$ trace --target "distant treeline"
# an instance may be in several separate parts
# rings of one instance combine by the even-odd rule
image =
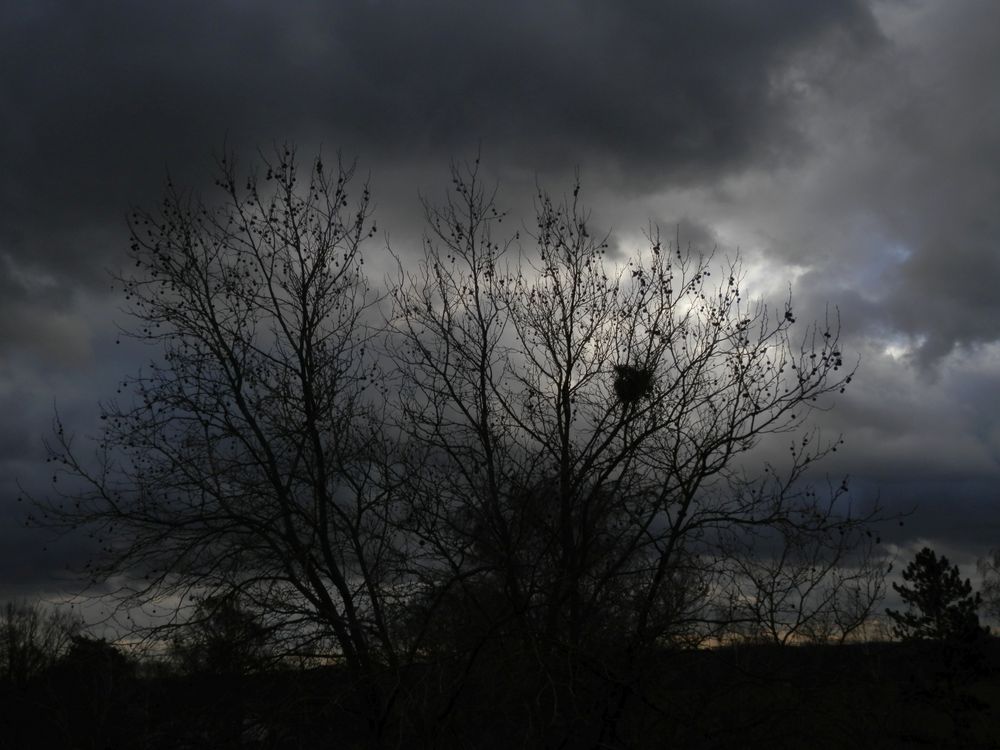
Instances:
[[[972,654],[935,642],[877,643],[786,647],[764,644],[656,653],[638,693],[656,697],[656,703],[632,702],[618,722],[620,736],[632,748],[831,748],[990,748],[1000,742],[1000,641],[985,638]],[[277,665],[244,672],[224,671],[221,665],[190,671],[182,662],[136,662],[105,642],[76,636],[66,652],[20,683],[7,676],[0,683],[3,722],[0,731],[0,747],[22,750],[127,748],[138,750],[368,748],[365,700],[345,667],[295,668]],[[553,694],[539,693],[531,662],[497,651],[474,680],[416,663],[406,677],[424,691],[398,726],[395,745],[401,748],[482,748],[549,747],[590,748],[609,707],[602,674],[583,674],[576,682],[580,712],[572,726],[552,726],[550,736],[525,742],[529,717],[541,708],[558,715]],[[449,680],[466,679],[462,692],[455,696],[446,689]]]

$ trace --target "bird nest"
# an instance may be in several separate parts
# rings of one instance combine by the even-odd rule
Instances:
[[[614,389],[619,400],[624,404],[629,405],[635,403],[651,394],[653,387],[653,369],[630,365],[614,365],[615,374]]]

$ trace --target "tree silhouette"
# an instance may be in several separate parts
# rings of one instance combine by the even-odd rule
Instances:
[[[136,700],[136,663],[113,644],[103,639],[84,634],[73,636],[70,647],[49,673],[52,703],[60,708],[47,717],[48,721],[57,722],[63,745],[91,748],[126,746],[135,739],[134,732],[140,721],[142,707]]]
[[[392,525],[395,499],[377,473],[385,440],[377,405],[365,397],[377,365],[369,350],[371,332],[361,323],[375,300],[362,271],[361,243],[373,233],[368,186],[360,186],[353,201],[353,166],[337,162],[332,169],[318,157],[304,175],[287,147],[247,174],[240,173],[231,155],[220,159],[216,184],[223,196],[220,205],[207,205],[169,184],[159,213],[132,213],[131,272],[117,278],[136,324],[128,334],[157,347],[160,353],[141,374],[122,381],[119,391],[132,397],[103,404],[103,430],[96,460],[83,459],[60,424],[51,456],[85,484],[85,489],[46,509],[53,523],[87,527],[102,544],[102,554],[87,567],[95,581],[126,571],[129,582],[118,592],[125,607],[147,606],[147,617],[162,613],[155,600],[175,594],[187,609],[159,618],[166,625],[182,622],[198,596],[239,595],[243,601],[286,625],[285,643],[331,641],[360,684],[369,685],[371,722],[379,724],[383,701],[374,682],[380,660],[395,658],[384,609],[396,589]]]
[[[957,566],[950,566],[947,556],[940,556],[925,546],[908,565],[902,574],[905,584],[893,583],[893,588],[908,607],[904,613],[887,608],[887,614],[894,623],[893,634],[904,640],[944,640],[965,641],[974,640],[984,633],[976,613],[982,602],[980,593],[974,593],[969,579],[962,580]]]
[[[245,608],[235,595],[222,596],[209,596],[199,600],[192,616],[172,639],[171,656],[184,672],[197,675],[237,676],[252,673],[265,668],[273,661],[271,635],[267,627],[259,616]]]
[[[713,260],[663,242],[653,228],[646,250],[612,264],[605,259],[607,242],[591,228],[577,188],[563,203],[539,191],[535,229],[526,237],[532,248],[511,259],[522,234],[500,235],[504,215],[472,166],[452,169],[453,188],[442,206],[426,204],[428,231],[422,263],[415,272],[402,267],[391,293],[395,306],[391,356],[401,372],[400,431],[408,437],[404,486],[413,508],[407,528],[417,540],[425,592],[466,609],[464,616],[448,615],[459,626],[470,664],[499,643],[509,666],[523,653],[532,685],[547,684],[552,705],[523,700],[523,708],[541,727],[564,722],[562,731],[589,731],[597,714],[606,716],[595,736],[574,735],[570,744],[610,741],[621,709],[618,700],[637,679],[649,652],[667,643],[693,643],[728,637],[736,620],[755,616],[725,604],[745,601],[747,575],[736,554],[781,559],[757,530],[778,529],[814,550],[814,588],[856,549],[863,520],[839,512],[845,485],[823,496],[800,482],[807,467],[831,448],[809,434],[794,441],[789,465],[748,476],[740,462],[765,436],[798,430],[813,406],[851,381],[851,369],[845,370],[835,322],[814,326],[794,338],[790,300],[778,314],[741,296],[739,262],[724,264],[721,284],[712,286]],[[882,591],[857,579],[842,586],[865,599],[864,614]],[[607,680],[586,699],[576,674],[603,674]],[[841,598],[804,596],[798,604],[810,613]],[[429,606],[424,623],[433,633],[435,609]]]
[[[947,557],[937,555],[931,548],[923,547],[902,573],[905,584],[892,584],[908,608],[903,612],[887,609],[887,614],[894,624],[893,635],[921,649],[920,662],[929,673],[906,688],[915,701],[944,712],[950,720],[953,746],[959,748],[974,746],[970,733],[974,717],[990,707],[969,690],[975,682],[989,673],[983,636],[989,629],[980,626],[977,610],[982,604],[980,593],[974,593],[970,580],[961,578],[957,565],[951,566]]]
[[[5,680],[22,689],[32,680],[66,654],[82,627],[81,619],[63,610],[44,611],[38,604],[11,601],[6,603],[0,615],[0,680]]]
[[[800,432],[810,412],[849,384],[835,318],[796,331],[790,298],[778,312],[743,297],[739,261],[721,263],[662,240],[651,228],[646,250],[612,263],[579,201],[579,187],[562,203],[539,191],[534,231],[499,234],[504,216],[473,166],[453,169],[452,189],[441,207],[426,202],[427,236],[420,264],[403,264],[381,301],[362,271],[362,243],[374,233],[368,189],[351,203],[352,166],[314,161],[305,175],[289,148],[243,175],[228,156],[218,164],[222,205],[212,206],[168,186],[161,212],[132,214],[131,272],[118,278],[135,322],[131,334],[160,352],[142,373],[121,382],[122,399],[104,404],[96,461],[85,458],[58,421],[50,457],[86,488],[42,501],[48,524],[90,530],[103,547],[86,571],[95,581],[122,580],[122,606],[152,608],[167,596],[183,603],[153,623],[176,628],[192,615],[207,623],[238,610],[260,614],[283,653],[322,654],[349,670],[375,745],[388,743],[389,729],[430,716],[428,731],[444,731],[461,694],[503,664],[512,715],[526,716],[538,742],[620,743],[621,719],[652,655],[664,647],[722,641],[766,617],[772,632],[801,631],[824,618],[851,629],[844,596],[855,596],[862,618],[880,591],[876,577],[838,574],[847,564],[870,573],[860,535],[871,515],[852,515],[842,485],[820,493],[803,483],[805,471],[837,445]],[[795,433],[787,463],[749,471],[751,452],[767,437]],[[773,595],[779,583],[797,609],[747,606]],[[759,576],[752,562],[768,562],[772,585]],[[206,619],[205,604],[224,604]]]

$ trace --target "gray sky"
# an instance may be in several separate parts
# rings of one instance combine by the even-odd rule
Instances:
[[[470,158],[481,145],[486,170],[501,180],[501,205],[524,206],[536,179],[559,193],[579,168],[595,218],[624,250],[635,247],[649,221],[680,228],[687,239],[745,258],[755,290],[767,295],[793,291],[800,317],[822,315],[828,304],[840,308],[848,351],[863,358],[855,386],[820,422],[848,442],[824,471],[851,474],[860,501],[879,495],[889,510],[919,509],[886,540],[903,548],[929,541],[964,563],[1000,542],[1000,92],[1000,5],[992,0],[681,1],[383,0],[328,2],[35,2],[0,4],[0,509],[0,595],[57,590],[59,569],[81,549],[74,541],[47,552],[39,533],[25,529],[15,481],[35,491],[50,479],[41,445],[55,407],[82,434],[96,430],[97,400],[114,395],[116,380],[136,370],[142,352],[114,346],[117,299],[109,290],[108,271],[122,263],[129,241],[124,216],[131,206],[154,206],[168,170],[181,185],[209,189],[213,155],[227,145],[246,155],[280,141],[357,156],[372,180],[378,219],[397,251],[406,252],[419,236],[419,194],[441,195],[448,160]]]

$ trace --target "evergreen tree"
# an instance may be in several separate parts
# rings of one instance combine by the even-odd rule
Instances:
[[[969,579],[962,580],[957,566],[950,566],[946,556],[938,557],[934,551],[924,547],[902,573],[905,584],[892,585],[908,608],[905,613],[887,609],[887,613],[894,623],[893,634],[904,640],[972,640],[984,632],[976,611],[982,603],[980,593],[974,593]]]

